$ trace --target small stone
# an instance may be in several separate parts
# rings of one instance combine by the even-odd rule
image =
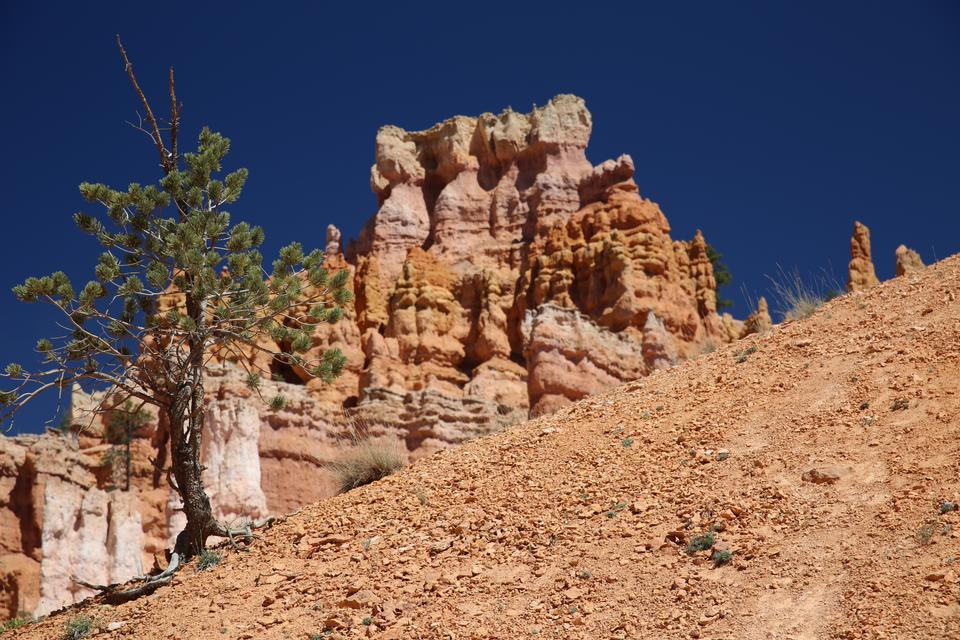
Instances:
[[[430,550],[430,554],[437,554],[450,549],[453,543],[453,540],[448,538],[448,539],[441,540],[431,545]]]
[[[378,599],[372,591],[366,590],[361,590],[338,603],[338,607],[355,609],[359,610],[364,609],[368,610],[372,608],[378,603]]]
[[[831,484],[835,483],[844,475],[849,472],[848,468],[833,466],[831,467],[825,467],[809,469],[803,473],[802,480],[816,484]]]
[[[576,587],[572,587],[562,592],[562,595],[566,598],[570,600],[576,600],[582,596],[582,591]]]

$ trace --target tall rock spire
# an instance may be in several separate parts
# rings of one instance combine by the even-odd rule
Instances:
[[[851,241],[851,258],[848,268],[847,291],[857,291],[869,288],[879,283],[872,260],[869,228],[856,220]]]

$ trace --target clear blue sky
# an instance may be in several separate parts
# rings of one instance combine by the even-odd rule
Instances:
[[[729,292],[740,318],[747,312],[740,289],[762,295],[778,264],[807,273],[830,267],[839,281],[845,278],[850,229],[855,218],[871,226],[878,275],[892,277],[894,249],[901,241],[918,250],[927,263],[960,250],[960,2],[737,2],[528,4],[518,3],[322,3],[17,3],[0,0],[2,243],[5,267],[0,276],[0,360],[33,364],[32,345],[52,328],[55,316],[41,308],[20,304],[6,291],[27,276],[63,269],[78,282],[90,277],[99,248],[75,230],[69,216],[84,206],[75,187],[83,180],[113,183],[148,182],[157,178],[156,158],[147,138],[126,125],[138,109],[113,42],[121,32],[144,89],[164,106],[166,68],[175,65],[187,140],[206,124],[233,138],[233,163],[251,169],[251,180],[233,215],[264,226],[270,251],[293,238],[322,247],[325,227],[332,222],[351,238],[376,208],[368,183],[376,129],[389,122],[410,129],[424,128],[447,116],[540,105],[559,92],[584,96],[595,120],[589,157],[595,164],[624,152],[633,155],[640,193],[662,204],[677,238],[689,238],[698,227],[724,254],[736,281]],[[37,431],[54,410],[51,398],[18,417],[17,430]]]

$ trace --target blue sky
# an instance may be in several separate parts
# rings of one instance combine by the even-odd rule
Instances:
[[[595,120],[588,156],[595,164],[625,152],[633,156],[641,194],[661,203],[677,238],[690,238],[698,227],[723,252],[736,280],[727,293],[741,318],[748,310],[741,291],[763,295],[779,265],[808,274],[827,269],[843,282],[854,218],[872,227],[876,268],[881,279],[893,276],[893,251],[901,241],[918,250],[927,263],[960,250],[960,3],[948,2],[823,2],[545,3],[394,3],[385,9],[372,3],[257,3],[258,10],[235,3],[0,3],[0,70],[3,76],[2,249],[6,262],[0,278],[0,360],[34,364],[32,345],[54,327],[52,312],[15,302],[8,289],[26,277],[63,269],[78,282],[90,278],[99,248],[75,230],[69,217],[84,205],[75,188],[83,180],[123,185],[154,180],[159,169],[148,139],[125,124],[138,110],[114,44],[114,34],[121,33],[146,92],[163,106],[167,66],[175,66],[184,110],[184,140],[191,140],[207,124],[233,138],[233,165],[249,167],[252,179],[233,216],[264,226],[270,251],[293,239],[321,247],[328,222],[352,238],[377,206],[368,184],[376,131],[383,123],[422,129],[445,117],[542,104],[559,92],[584,96]],[[21,414],[16,430],[36,432],[55,409],[53,397]]]

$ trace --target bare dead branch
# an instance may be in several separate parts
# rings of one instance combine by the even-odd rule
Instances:
[[[170,146],[171,162],[175,165],[177,161],[178,151],[178,139],[180,112],[182,105],[178,104],[175,91],[174,70],[172,65],[169,70],[169,86],[171,118],[170,137]]]
[[[136,93],[145,111],[147,120],[153,132],[152,136],[160,158],[160,163],[165,173],[169,173],[173,166],[170,155],[165,147],[157,120],[147,99],[137,80],[133,70],[133,66],[129,59],[126,51],[122,44],[121,39],[119,34],[117,34],[116,41],[125,65],[125,70]]]

